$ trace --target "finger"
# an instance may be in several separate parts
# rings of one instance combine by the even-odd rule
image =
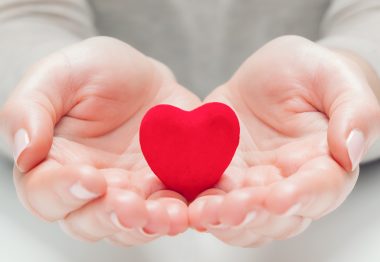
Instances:
[[[168,235],[173,236],[182,233],[186,231],[189,225],[188,216],[188,212],[187,203],[185,198],[179,194],[173,191],[167,190],[161,190],[156,192],[149,197],[150,200],[155,200],[159,202],[164,208],[166,210],[169,217],[169,228]]]
[[[257,224],[253,225],[251,224],[244,227],[234,227],[227,229],[221,230],[217,230],[211,229],[210,232],[218,238],[232,245],[243,246],[251,246],[260,242],[265,239],[266,240],[274,239],[279,240],[286,239],[296,235],[300,233],[304,230],[310,225],[311,219],[304,218],[299,216],[283,217],[273,215],[271,216],[267,216],[264,223]]]
[[[0,113],[0,122],[4,125],[2,128],[11,144],[13,147],[13,152],[15,164],[21,172],[26,172],[28,171],[46,158],[52,144],[55,120],[56,113],[50,104],[51,103],[46,101],[46,97],[28,97],[16,96],[8,102]]]
[[[133,231],[129,232],[123,232],[117,233],[114,235],[110,236],[105,239],[113,244],[124,247],[128,247],[140,245],[148,242],[152,240],[153,240],[153,238],[150,240],[140,238],[142,237],[137,236],[137,232],[136,231]]]
[[[267,189],[264,187],[252,187],[250,188],[245,188],[233,191],[225,195],[223,202],[220,208],[219,217],[221,224],[227,227],[235,227],[247,224],[251,222],[257,215],[254,210],[255,207],[262,207],[264,203],[265,198],[267,194]]]
[[[268,217],[267,222],[259,226],[250,229],[259,235],[265,236],[269,238],[277,240],[286,239],[290,237],[303,223],[304,218],[299,216],[292,216],[286,217],[280,216],[272,215]],[[311,219],[306,219],[309,220]]]
[[[68,76],[67,67],[62,57],[58,55],[52,55],[47,58],[43,59],[29,70],[20,82],[12,95],[2,109],[0,113],[0,120],[3,130],[13,147],[15,162],[20,171],[26,172],[35,166],[44,159],[47,155],[51,146],[55,125],[63,114],[65,109],[63,101],[69,101],[67,96],[73,92],[67,92],[68,87],[67,82]]]
[[[35,168],[25,175],[20,173],[19,169],[14,169],[16,187],[20,197],[27,208],[37,215],[46,220],[51,221],[62,219],[71,212],[80,208],[95,199],[103,195],[106,191],[107,186],[104,177],[100,174],[98,170],[89,166],[76,165],[70,166],[62,166],[56,162],[49,161]]]
[[[348,195],[351,191],[357,179],[357,175],[353,174],[348,174],[333,160],[327,157],[319,157],[302,166],[295,174],[280,182],[271,186],[270,191],[265,201],[266,208],[272,213],[286,216],[299,215],[312,218],[317,218],[332,206],[342,202]]]
[[[330,77],[325,84],[326,90],[325,94],[323,98],[324,108],[330,118],[328,129],[328,141],[332,155],[347,171],[352,171],[356,169],[367,150],[374,142],[380,134],[380,107],[375,95],[364,78],[353,77],[350,70],[341,68],[338,72],[334,71],[334,77]]]
[[[157,236],[169,234],[171,225],[171,217],[170,217],[165,204],[160,201],[156,200],[146,200],[146,207],[148,211],[148,218],[147,223],[141,230],[142,234],[149,236]]]
[[[248,223],[240,226],[236,226],[228,227],[218,225],[212,226],[207,227],[207,231],[223,242],[230,245],[244,247],[252,247],[259,246],[270,241],[271,240],[269,237],[260,235],[255,229],[248,226]],[[267,216],[262,216],[261,222],[259,224],[267,220]]]
[[[145,204],[145,200],[135,193],[130,191],[110,188],[105,196],[68,215],[62,223],[71,234],[89,240],[96,241],[115,234],[121,231],[125,231],[129,232],[145,226],[148,219],[148,212]]]
[[[287,237],[283,238],[284,239],[290,238],[294,237],[298,235],[304,231],[309,227],[312,222],[312,219],[307,218],[303,218],[300,223],[299,223],[297,227],[296,227],[290,232],[289,233]]]
[[[217,227],[220,225],[219,214],[219,210],[224,198],[223,196],[226,192],[216,188],[212,188],[214,189],[209,189],[205,191],[201,194],[190,204],[189,209],[189,222],[192,228],[196,230],[201,232],[205,231],[209,227]]]
[[[132,246],[146,243],[151,241],[163,235],[167,235],[170,230],[170,225],[171,223],[169,215],[165,205],[161,201],[155,200],[146,200],[146,206],[148,213],[148,217],[146,225],[142,228],[140,228],[126,232],[120,232],[113,235],[106,239],[113,243],[124,246]]]
[[[116,233],[106,238],[106,240],[110,241],[117,244],[128,247],[131,246],[135,246],[144,244],[152,241],[159,237],[159,235],[146,234],[145,232],[141,231],[141,228],[137,228],[135,229],[126,231],[124,230]]]
[[[261,236],[250,230],[245,230],[240,232],[236,232],[234,236],[233,237],[229,236],[230,237],[222,236],[217,236],[218,239],[229,245],[241,247],[256,247],[261,245],[270,241],[270,238]]]

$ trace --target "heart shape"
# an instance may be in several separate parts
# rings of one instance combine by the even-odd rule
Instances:
[[[203,105],[191,111],[186,111],[171,105],[161,104],[152,108],[145,114],[140,127],[140,143],[142,152],[148,164],[152,170],[165,185],[169,189],[176,191],[191,201],[200,193],[216,184],[231,161],[239,143],[240,126],[237,116],[230,107],[222,103],[212,102]]]

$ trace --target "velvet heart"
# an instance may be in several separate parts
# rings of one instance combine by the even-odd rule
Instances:
[[[212,102],[203,105],[191,111],[186,111],[170,105],[160,104],[148,110],[141,123],[140,130],[140,143],[143,155],[152,170],[165,185],[169,189],[176,191],[191,201],[201,192],[214,186],[219,180],[225,170],[229,165],[239,143],[240,126],[237,116],[230,107],[222,103]]]

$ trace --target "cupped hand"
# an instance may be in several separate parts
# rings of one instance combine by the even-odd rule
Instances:
[[[59,221],[63,228],[70,234],[78,238],[94,241],[104,239],[126,246],[143,243],[162,235],[175,235],[187,229],[188,225],[187,206],[180,194],[167,190],[149,168],[140,150],[138,139],[138,132],[141,119],[146,111],[155,104],[163,103],[172,104],[185,109],[191,109],[198,106],[200,100],[178,84],[172,74],[166,67],[152,59],[145,56],[123,42],[108,37],[95,37],[79,43],[55,53],[44,59],[31,68],[24,77],[15,91],[1,111],[0,120],[6,134],[10,137],[15,149],[15,163],[14,174],[17,191],[25,206],[35,214],[49,221]]]
[[[380,111],[378,103],[360,67],[349,58],[300,37],[288,36],[273,40],[248,58],[229,81],[215,90],[206,98],[206,102],[219,101],[230,105],[237,113],[241,126],[240,144],[231,164],[216,187],[205,192],[190,205],[189,214],[191,226],[200,231],[207,231],[228,244],[247,247],[256,246],[277,239],[286,239],[303,231],[312,221],[325,215],[339,206],[348,195],[354,186],[358,176],[358,163],[366,150],[379,134],[380,118]]]

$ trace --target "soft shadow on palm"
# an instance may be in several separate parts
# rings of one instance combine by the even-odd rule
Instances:
[[[139,126],[145,112],[155,105],[165,103],[189,110],[198,106],[201,100],[178,84],[170,70],[162,64],[144,55],[121,41],[105,37],[96,37],[84,41],[59,51],[37,64],[29,79],[30,93],[49,115],[45,125],[51,120],[54,133],[52,144],[44,160],[32,168],[27,174],[23,174],[15,167],[15,180],[20,198],[28,209],[37,215],[49,221],[60,221],[61,226],[70,234],[80,238],[93,241],[104,239],[126,246],[147,242],[163,235],[176,235],[186,230],[188,226],[187,209],[182,197],[178,193],[168,190],[153,173],[144,159],[139,143]]]
[[[240,143],[235,156],[229,168],[230,172],[234,169],[233,173],[244,173],[248,176],[249,169],[264,166],[268,168],[267,172],[260,177],[260,181],[251,181],[252,186],[266,185],[287,177],[291,175],[303,165],[316,158],[321,157],[329,157],[326,137],[327,121],[321,113],[315,112],[306,112],[299,115],[295,114],[282,119],[276,114],[280,111],[285,111],[285,104],[276,104],[271,97],[260,97],[261,102],[254,102],[248,106],[237,88],[226,85],[221,87],[208,97],[206,101],[221,101],[231,106],[238,115],[241,127]],[[234,187],[228,188],[223,189],[230,192]],[[240,180],[240,187],[244,186]],[[286,112],[281,112],[283,116]],[[251,172],[254,176],[256,172]]]
[[[290,82],[281,82],[273,81],[264,86],[256,86],[251,82],[243,83],[239,81],[239,86],[235,85],[236,81],[231,81],[217,89],[207,97],[205,101],[220,101],[230,105],[236,112],[239,118],[241,129],[240,142],[236,154],[217,187],[227,192],[246,187],[266,187],[269,191],[262,205],[275,213],[282,213],[299,202],[305,203],[304,216],[315,218],[339,205],[353,187],[356,180],[356,176],[347,175],[343,168],[330,155],[327,140],[328,119],[325,115],[312,107],[308,101],[297,95],[301,87]],[[307,208],[307,204],[312,198],[319,196],[322,204],[318,207]],[[256,98],[252,101],[247,99],[254,94]],[[252,93],[251,88],[257,89]],[[329,202],[335,198],[334,203]]]
[[[310,44],[302,45],[298,48],[294,40],[292,38],[275,40],[247,59],[230,80],[213,91],[203,102],[219,101],[228,104],[236,111],[241,127],[240,142],[233,160],[214,189],[207,190],[190,205],[190,218],[192,226],[201,231],[206,230],[228,244],[242,246],[256,246],[275,239],[285,239],[300,233],[314,220],[330,212],[340,205],[352,190],[358,176],[358,170],[348,174],[331,155],[327,138],[329,119],[324,111],[321,97],[320,82],[327,76],[321,74],[319,61],[323,60],[327,54],[309,48]]]
[[[216,186],[216,190],[212,189],[205,192],[203,197],[198,197],[190,208],[192,225],[199,230],[206,230],[221,240],[231,245],[250,247],[256,247],[276,239],[285,239],[301,233],[310,225],[311,221],[324,215],[339,206],[353,188],[358,174],[357,170],[351,174],[347,174],[341,166],[330,155],[327,140],[327,130],[328,120],[323,113],[312,110],[303,110],[301,106],[306,106],[308,102],[298,100],[291,97],[279,99],[270,93],[262,92],[261,96],[250,104],[246,103],[243,98],[246,94],[240,92],[245,86],[235,86],[230,82],[217,89],[206,98],[205,102],[218,101],[230,105],[238,115],[241,129],[239,146],[231,163]],[[208,199],[205,205],[200,204],[202,198]],[[253,211],[255,219],[250,221],[249,218]],[[270,90],[269,86],[260,90]],[[271,89],[274,93],[282,91]],[[290,95],[292,86],[288,86]]]
[[[56,128],[52,148],[46,161],[53,165],[69,165],[76,164],[92,166],[103,172],[111,185],[115,182],[115,186],[134,191],[146,198],[157,191],[165,187],[152,172],[148,166],[141,152],[138,137],[139,126],[143,116],[148,109],[157,104],[166,103],[190,109],[199,105],[196,97],[182,87],[178,85],[169,71],[161,65],[157,64],[157,75],[151,86],[137,87],[144,89],[139,95],[140,103],[132,112],[129,105],[136,102],[131,100],[126,91],[127,86],[123,86],[123,82],[111,82],[103,81],[106,77],[99,76],[90,84],[81,88],[80,93],[81,99],[60,121]],[[100,77],[101,81],[97,82]]]

